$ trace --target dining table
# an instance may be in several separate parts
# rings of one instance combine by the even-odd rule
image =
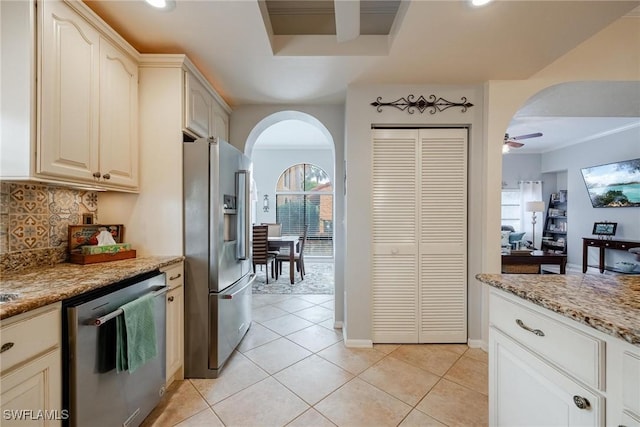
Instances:
[[[295,261],[295,254],[299,247],[300,236],[289,236],[285,235],[281,236],[268,237],[269,250],[279,250],[283,248],[289,248],[289,259],[290,267],[289,269],[290,283],[294,285]]]

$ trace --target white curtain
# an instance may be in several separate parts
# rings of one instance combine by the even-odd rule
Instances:
[[[532,212],[526,212],[526,203],[530,201],[542,201],[542,181],[522,181],[519,183],[520,189],[520,219],[523,227],[522,231],[526,231],[525,239],[533,241],[532,226]],[[540,247],[542,233],[542,229],[544,225],[544,212],[536,212],[535,237],[536,246]]]

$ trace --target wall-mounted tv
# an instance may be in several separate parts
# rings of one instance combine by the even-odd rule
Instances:
[[[640,207],[640,158],[629,160],[589,167],[581,169],[582,174],[593,208],[610,207]]]

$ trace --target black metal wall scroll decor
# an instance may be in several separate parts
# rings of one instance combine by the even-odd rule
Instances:
[[[404,97],[392,102],[382,102],[382,97],[377,97],[376,101],[370,104],[376,108],[378,112],[382,112],[382,107],[394,107],[402,111],[406,110],[410,114],[414,114],[416,109],[422,114],[426,109],[431,114],[444,111],[452,107],[460,107],[462,113],[466,112],[468,108],[473,107],[472,103],[468,102],[466,97],[461,97],[461,102],[451,102],[441,97],[437,97],[433,94],[428,96],[428,99],[421,95],[417,100],[414,95],[411,94],[406,97]]]

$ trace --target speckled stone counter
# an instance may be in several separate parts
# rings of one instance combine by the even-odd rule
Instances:
[[[100,288],[137,275],[179,262],[184,258],[180,256],[172,257],[144,257],[117,261],[83,265],[67,263],[60,263],[52,266],[30,269],[12,273],[2,273],[0,280],[0,292],[19,294],[18,298],[5,302],[0,302],[0,320],[5,318],[31,310]]]
[[[625,340],[640,347],[640,275],[620,275],[616,276],[589,274],[579,275],[486,274],[479,274],[475,277],[480,281],[494,287],[505,291],[576,321],[618,338]]]

